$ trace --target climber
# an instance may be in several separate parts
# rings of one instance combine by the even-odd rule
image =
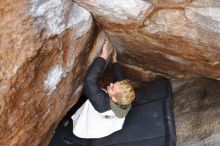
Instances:
[[[85,140],[93,138],[101,138],[109,135],[116,131],[121,130],[124,123],[125,118],[131,107],[131,103],[135,97],[135,92],[131,84],[128,80],[125,80],[119,65],[117,62],[117,55],[116,50],[109,47],[109,40],[110,39],[106,38],[102,49],[102,53],[96,58],[90,67],[85,77],[84,84],[85,93],[88,98],[88,100],[79,108],[75,114],[71,117],[73,121],[73,131],[74,135],[80,138],[79,141]],[[98,85],[98,81],[100,78],[104,68],[107,58],[112,54],[112,70],[114,82],[107,86],[107,91],[103,89]]]

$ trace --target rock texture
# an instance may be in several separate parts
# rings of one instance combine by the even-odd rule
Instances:
[[[89,10],[94,16],[97,22],[100,23],[110,36],[113,44],[117,48],[120,53],[120,61],[126,64],[137,66],[146,70],[149,69],[166,75],[178,77],[197,76],[204,76],[216,79],[220,79],[220,43],[219,45],[220,37],[220,2],[217,0],[208,1],[192,0],[194,1],[186,0],[120,0],[122,1],[114,0],[109,1],[103,0],[74,0],[80,5]]]
[[[174,96],[174,110],[176,126],[177,136],[177,145],[180,146],[219,146],[220,142],[220,119],[219,121],[220,113],[220,97],[219,99],[220,92],[219,88],[220,88],[220,81],[211,80],[206,78],[190,78],[186,80],[173,80]]]
[[[36,0],[24,0],[20,1],[12,0],[6,0],[0,2],[0,15],[1,19],[0,26],[0,101],[0,146],[28,146],[47,145],[59,120],[65,115],[69,108],[74,105],[81,93],[83,85],[82,84],[83,78],[86,71],[100,49],[100,47],[103,43],[103,38],[105,34],[102,33],[102,37],[96,38],[100,31],[95,28],[91,14],[86,10],[70,0],[50,0],[46,1]],[[100,45],[96,45],[98,41]]]

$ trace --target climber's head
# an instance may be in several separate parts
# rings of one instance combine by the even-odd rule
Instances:
[[[113,102],[117,103],[121,105],[127,105],[131,103],[134,99],[135,97],[135,93],[133,88],[131,84],[128,80],[121,80],[123,81],[119,81],[115,83],[110,83],[109,87],[108,85],[107,87],[107,91]]]

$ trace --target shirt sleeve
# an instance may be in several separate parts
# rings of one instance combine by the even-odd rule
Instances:
[[[125,79],[124,75],[119,64],[120,63],[115,62],[117,63],[113,63],[112,66],[113,81],[114,82],[120,81]]]
[[[101,113],[106,111],[110,110],[110,103],[108,94],[104,91],[101,88],[98,83],[103,72],[106,61],[102,58],[101,57],[97,57],[92,64],[86,74],[84,81],[84,87],[85,93],[88,98],[95,109],[97,111]]]

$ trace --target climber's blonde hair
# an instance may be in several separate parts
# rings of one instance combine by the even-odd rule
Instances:
[[[118,82],[119,88],[120,90],[116,93],[115,97],[117,98],[117,103],[123,105],[127,105],[129,104],[134,100],[135,96],[135,92],[132,86],[132,85],[129,80],[123,80]]]

